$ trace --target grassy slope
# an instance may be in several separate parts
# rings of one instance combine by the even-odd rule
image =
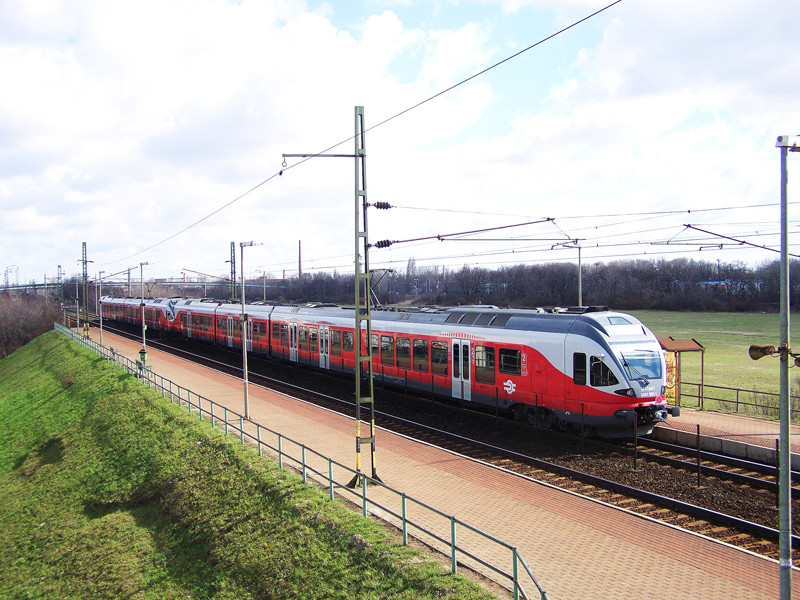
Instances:
[[[773,313],[708,313],[649,311],[631,311],[659,337],[672,337],[676,339],[694,339],[705,347],[705,380],[707,384],[778,393],[779,389],[779,365],[777,359],[764,358],[758,361],[752,361],[747,353],[750,344],[779,346],[780,337],[780,316]],[[683,381],[700,382],[700,353],[685,353],[682,358],[683,372],[682,377]],[[791,339],[800,340],[800,320],[793,318]]]
[[[0,597],[7,598],[354,598],[485,598],[489,595],[394,542],[383,530],[327,499],[319,490],[302,485],[300,480],[203,422],[199,422],[94,356],[51,331],[0,362],[0,544]]]

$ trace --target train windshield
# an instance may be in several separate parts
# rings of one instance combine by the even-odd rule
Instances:
[[[662,376],[662,362],[659,352],[649,350],[627,349],[623,352],[619,352],[622,359],[622,364],[627,374],[630,379],[648,381],[652,379],[660,379]]]

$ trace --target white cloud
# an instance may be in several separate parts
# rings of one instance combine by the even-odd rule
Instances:
[[[152,259],[159,275],[175,274],[181,267],[224,273],[230,242],[253,239],[268,242],[247,264],[275,271],[295,267],[300,238],[305,259],[324,266],[352,253],[353,169],[351,160],[319,158],[292,168],[182,235],[138,255],[258,185],[281,169],[282,153],[318,152],[353,135],[353,106],[364,105],[368,128],[504,58],[514,48],[530,46],[532,30],[552,32],[603,6],[588,0],[471,1],[428,3],[388,2],[233,2],[215,0],[28,2],[0,1],[0,64],[6,92],[0,96],[0,257],[21,267],[23,280],[54,272],[58,263],[76,271],[81,241],[87,241],[91,259],[107,271]],[[370,217],[372,238],[405,239],[523,221],[528,216],[556,216],[567,234],[593,226],[572,216],[704,208],[777,202],[777,159],[774,136],[799,129],[793,108],[800,83],[800,42],[783,31],[800,16],[797,4],[782,0],[766,8],[745,1],[622,3],[552,41],[367,133],[369,198],[404,206],[475,211],[497,216],[398,209]],[[432,243],[376,252],[372,261],[480,254],[494,246]],[[696,218],[724,230],[726,222],[752,223],[763,217],[744,212],[677,216],[669,225]],[[542,236],[562,233],[550,224],[528,229]],[[331,151],[351,153],[352,140]],[[729,261],[743,255],[729,252],[718,255]]]

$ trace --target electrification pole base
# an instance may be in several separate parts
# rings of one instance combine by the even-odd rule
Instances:
[[[376,471],[373,470],[371,477],[368,477],[361,473],[356,473],[347,485],[350,489],[355,489],[360,486],[363,485],[363,481],[366,480],[367,485],[375,485],[383,482],[381,478],[377,475]]]

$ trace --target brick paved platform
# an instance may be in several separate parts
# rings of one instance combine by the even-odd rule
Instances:
[[[765,600],[779,597],[779,572],[777,563],[738,549],[519,477],[379,429],[377,436],[377,472],[386,484],[458,518],[517,547],[552,600],[577,599],[742,599]],[[354,421],[250,384],[250,418],[345,464],[355,463]],[[149,348],[148,364],[157,373],[236,412],[243,412],[242,381],[199,366]],[[139,344],[105,333],[104,343],[132,359],[138,358]],[[794,594],[800,598],[800,572],[794,570]],[[531,597],[537,597],[534,585],[525,586]],[[682,421],[691,421],[691,412],[685,411]],[[370,472],[368,451],[364,472]],[[725,422],[713,414],[721,429]],[[92,329],[92,337],[97,341],[97,331]]]

